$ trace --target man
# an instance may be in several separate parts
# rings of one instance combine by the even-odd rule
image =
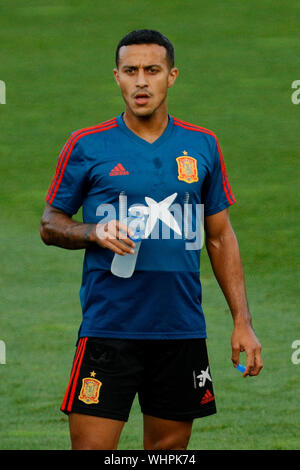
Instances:
[[[125,102],[125,112],[101,124],[74,132],[61,152],[55,174],[46,197],[47,204],[41,222],[41,236],[45,243],[68,249],[85,249],[82,285],[80,295],[83,315],[70,379],[61,408],[69,417],[72,449],[116,449],[134,398],[137,392],[144,420],[144,449],[186,449],[190,438],[193,420],[216,412],[212,380],[207,356],[205,321],[201,305],[201,286],[199,278],[200,247],[198,242],[188,244],[185,221],[180,227],[180,218],[172,216],[171,209],[184,215],[186,204],[193,208],[191,230],[199,227],[200,216],[196,209],[203,206],[207,249],[214,272],[231,310],[234,326],[232,337],[232,359],[234,366],[238,366],[240,350],[247,353],[247,363],[244,377],[257,375],[262,368],[261,347],[252,327],[238,245],[229,218],[228,207],[236,201],[230,187],[220,146],[214,133],[197,125],[193,125],[169,115],[167,109],[167,91],[175,82],[179,71],[174,65],[174,50],[169,40],[157,31],[139,30],[128,34],[118,43],[114,75]],[[153,216],[141,245],[134,274],[129,278],[119,278],[110,272],[113,255],[131,256],[135,247],[130,226],[120,220],[133,205],[140,205]],[[72,217],[83,206],[83,223],[75,222]],[[170,237],[163,237],[160,230],[167,228],[170,232]]]

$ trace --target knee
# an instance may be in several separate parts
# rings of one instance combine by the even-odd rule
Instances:
[[[189,442],[191,433],[190,432],[180,436],[176,435],[165,436],[157,439],[145,435],[144,442],[144,449],[147,450],[186,450]]]
[[[71,413],[69,417],[69,424],[72,450],[117,450],[119,438],[124,423],[114,420],[81,414]]]
[[[72,438],[71,443],[72,441],[72,450],[117,450],[117,445],[114,443],[106,443],[102,441],[97,441],[92,439],[84,438]]]
[[[70,434],[72,450],[117,450],[118,445],[118,441],[111,436],[108,436],[103,433],[93,433],[88,430],[82,430],[76,429],[75,431],[73,428]]]

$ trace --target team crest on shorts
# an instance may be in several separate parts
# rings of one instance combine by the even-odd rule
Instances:
[[[78,395],[79,400],[80,400],[87,404],[97,404],[99,401],[99,396],[100,390],[102,383],[98,380],[94,378],[88,377],[90,378],[83,378],[82,381],[82,385],[80,393],[79,397]]]
[[[197,161],[195,158],[188,156],[188,152],[184,151],[183,152],[183,156],[177,157],[176,159],[178,167],[178,178],[180,181],[184,181],[188,183],[193,183],[198,181]]]

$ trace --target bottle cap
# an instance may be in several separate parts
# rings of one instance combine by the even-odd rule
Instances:
[[[144,232],[145,231],[135,231],[134,235],[132,236],[129,235],[128,237],[133,241],[136,242],[142,241],[143,240]]]

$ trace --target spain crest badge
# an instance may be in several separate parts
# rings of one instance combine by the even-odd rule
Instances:
[[[82,381],[82,385],[80,393],[79,397],[78,395],[79,400],[80,400],[87,404],[97,404],[99,401],[99,396],[100,390],[102,383],[98,380],[94,378],[88,377],[90,378],[83,378]]]
[[[197,161],[195,158],[188,156],[188,152],[184,151],[183,150],[183,155],[179,157],[176,158],[177,163],[178,167],[178,178],[180,181],[184,181],[188,183],[193,183],[198,181]]]

